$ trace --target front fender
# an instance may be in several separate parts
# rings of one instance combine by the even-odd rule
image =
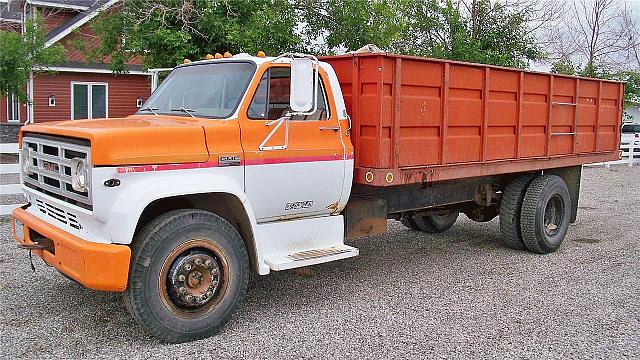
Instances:
[[[176,196],[203,193],[227,193],[237,197],[243,205],[251,224],[252,230],[255,230],[256,225],[254,213],[243,189],[244,171],[242,167],[228,167],[224,168],[207,168],[197,169],[153,171],[134,173],[117,173],[116,168],[95,168],[93,175],[93,192],[94,214],[98,220],[104,223],[112,242],[119,244],[130,244],[132,240],[139,219],[143,211],[151,202],[164,198]],[[108,187],[104,185],[104,181],[113,178],[118,179],[121,185],[114,187]]]

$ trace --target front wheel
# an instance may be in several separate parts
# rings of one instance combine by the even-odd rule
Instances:
[[[160,340],[175,343],[201,339],[212,335],[226,324],[246,292],[249,273],[248,256],[241,237],[233,226],[219,216],[205,211],[185,209],[172,211],[159,217],[147,225],[136,238],[133,247],[129,283],[124,298],[128,309],[145,330]]]
[[[530,251],[542,254],[551,253],[558,249],[568,230],[571,214],[571,204],[570,195],[565,181],[557,175],[543,175],[537,177],[529,186],[523,199],[520,220],[522,238],[526,246]]]

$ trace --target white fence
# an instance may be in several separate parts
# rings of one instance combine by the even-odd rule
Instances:
[[[607,162],[603,163],[599,163],[589,164],[589,166],[603,165],[608,168],[613,164],[626,164],[630,167],[635,164],[640,166],[640,144],[634,144],[633,140],[628,144],[623,144],[619,147],[622,151],[622,155],[620,160]]]
[[[0,194],[7,195],[22,195],[21,185],[18,183],[14,183],[10,184],[4,184],[0,185]],[[13,174],[20,174],[20,165],[16,163],[17,164],[0,164],[0,175]],[[0,155],[9,154],[18,154],[18,143],[10,143],[8,144],[0,144]],[[21,205],[23,205],[19,203],[15,204],[6,204],[0,205],[0,215],[9,215],[13,209]]]

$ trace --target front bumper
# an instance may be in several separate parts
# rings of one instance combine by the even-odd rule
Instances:
[[[14,239],[19,243],[25,245],[33,245],[30,229],[38,233],[51,241],[53,245],[54,251],[42,250],[32,250],[45,262],[90,289],[121,292],[126,289],[127,284],[131,252],[130,248],[125,245],[96,243],[87,241],[60,229],[27,212],[24,208],[18,208],[12,211],[13,220],[12,224]],[[19,237],[16,233],[16,219],[23,223],[23,238]]]

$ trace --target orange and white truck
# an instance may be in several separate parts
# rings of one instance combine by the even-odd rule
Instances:
[[[481,223],[498,217],[504,245],[543,254],[557,250],[576,216],[582,164],[619,159],[623,83],[383,53],[365,53],[318,58],[301,54],[286,54],[276,57],[239,55],[189,62],[175,68],[134,116],[123,118],[64,121],[23,126],[20,136],[21,181],[29,203],[13,212],[14,237],[18,244],[88,289],[122,292],[127,308],[145,330],[163,341],[180,342],[211,336],[226,323],[245,294],[250,273],[264,274],[358,256],[358,249],[345,244],[345,240],[385,232],[388,219],[396,219],[415,231],[440,233],[453,226],[460,213]]]

